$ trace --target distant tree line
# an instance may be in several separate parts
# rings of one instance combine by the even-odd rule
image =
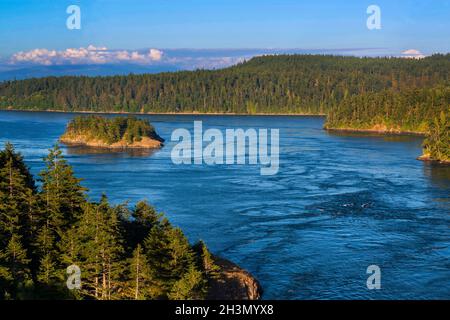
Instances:
[[[6,144],[5,149],[0,152],[0,299],[203,299],[207,293],[209,281],[217,275],[218,268],[203,241],[191,246],[181,230],[171,225],[168,220],[145,201],[140,202],[130,209],[125,205],[111,206],[104,194],[98,203],[87,200],[86,190],[75,176],[71,167],[62,156],[59,148],[55,146],[44,160],[47,167],[39,174],[40,186],[36,186],[35,180],[24,163],[22,156],[16,152],[11,144]],[[76,264],[81,270],[81,289],[69,290],[66,284],[68,275],[65,268]]]
[[[88,116],[78,116],[69,122],[64,136],[87,136],[87,137],[104,141],[109,144],[112,144],[124,140],[130,144],[141,141],[143,137],[147,137],[159,140],[162,140],[156,133],[154,128],[147,119],[139,119],[133,116],[108,118],[95,115],[90,115]]]

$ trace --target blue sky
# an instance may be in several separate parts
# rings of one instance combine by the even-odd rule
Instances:
[[[61,51],[70,48],[105,47],[109,50],[129,50],[131,56],[132,49],[149,56],[148,48],[160,49],[162,53],[175,52],[166,49],[182,48],[199,49],[223,48],[234,49],[252,48],[265,49],[269,48],[286,49],[291,48],[353,54],[362,55],[399,55],[403,50],[414,49],[424,54],[450,51],[450,0],[347,0],[343,1],[333,0],[315,1],[295,0],[86,0],[81,1],[71,0],[0,0],[0,59],[6,61],[19,51],[27,52],[38,48]],[[67,30],[66,25],[66,8],[73,3],[81,7],[81,30]],[[381,30],[369,30],[366,26],[367,15],[366,10],[371,3],[381,7]],[[158,60],[146,59],[148,63]]]

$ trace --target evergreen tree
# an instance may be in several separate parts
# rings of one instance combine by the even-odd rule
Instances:
[[[154,270],[156,283],[160,284],[159,292],[166,293],[169,291],[173,284],[173,276],[171,264],[171,254],[169,246],[170,240],[168,234],[172,227],[167,219],[163,218],[160,222],[152,227],[144,242],[145,253],[151,270]]]
[[[106,196],[103,196],[99,204],[94,204],[86,205],[84,209],[84,213],[81,219],[79,228],[80,240],[79,240],[82,245],[81,263],[86,284],[84,287],[84,293],[97,299],[110,300],[118,297],[122,279],[121,276],[123,265],[120,258],[123,251],[121,235],[117,211],[109,206]]]
[[[153,279],[153,275],[148,263],[147,258],[141,245],[139,243],[134,251],[129,263],[129,284],[130,288],[131,298],[137,300],[142,300],[155,298],[159,296],[161,292],[158,292]]]
[[[28,213],[33,211],[32,205],[34,196],[34,182],[29,179],[30,175],[27,167],[26,167],[20,154],[15,153],[13,146],[7,142],[4,150],[0,152],[0,267],[0,286],[3,290],[3,295],[12,298],[19,298],[31,290],[33,283],[30,268],[29,249],[30,251],[31,224]]]
[[[82,204],[85,202],[85,189],[80,184],[81,179],[75,177],[71,166],[67,164],[58,145],[49,150],[49,154],[44,160],[46,164],[46,168],[40,174],[42,185],[42,190],[40,195],[43,211],[40,230],[37,236],[36,244],[38,247],[40,267],[39,266],[38,277],[40,282],[48,286],[54,286],[56,283],[61,284],[65,276],[65,269],[61,262],[61,252],[59,246],[62,238],[66,235],[66,231],[75,224],[80,213]]]
[[[17,169],[23,177],[26,185],[30,189],[35,191],[36,187],[35,186],[34,179],[25,163],[21,154],[14,151],[14,147],[11,143],[7,142],[4,148],[0,153],[0,168],[5,167],[7,161],[12,161],[13,167]]]
[[[208,279],[216,279],[219,277],[220,267],[216,264],[212,255],[208,249],[205,243],[201,240],[194,246],[194,250],[198,253],[197,254],[200,258],[200,264],[206,275]]]
[[[57,232],[62,232],[69,226],[73,224],[81,210],[81,207],[85,200],[85,193],[86,189],[80,185],[81,180],[75,177],[72,168],[62,156],[62,152],[58,145],[55,145],[53,149],[50,149],[48,155],[44,160],[47,168],[40,173],[42,184],[42,196],[48,219]]]
[[[15,153],[11,145],[7,145],[0,153],[0,240],[2,246],[0,250],[0,299],[22,299],[32,297],[51,299],[55,298],[82,299],[156,299],[160,298],[183,299],[197,299],[205,297],[207,276],[213,269],[211,256],[203,243],[201,253],[194,250],[180,229],[172,227],[169,222],[145,201],[140,202],[130,211],[125,205],[111,206],[104,194],[98,203],[88,201],[85,196],[85,189],[81,187],[71,168],[63,158],[58,147],[53,148],[46,159],[47,168],[41,172],[42,184],[40,191],[36,188],[20,155]],[[67,278],[66,269],[73,264],[81,268],[81,290],[69,291],[66,285]],[[145,238],[144,245],[139,244]],[[138,235],[132,232],[138,230]]]
[[[168,293],[168,298],[172,300],[200,300],[205,298],[206,292],[206,282],[202,276],[202,273],[195,268],[192,264],[187,271],[182,275],[181,279],[175,282],[169,294]]]
[[[6,247],[0,251],[0,283],[2,284],[3,294],[12,298],[17,299],[26,298],[31,292],[33,286],[33,282],[31,278],[31,274],[29,266],[30,261],[27,257],[27,252],[21,242],[20,236],[15,233],[13,233],[10,238]]]
[[[440,116],[435,118],[430,122],[429,127],[429,133],[426,140],[424,142],[424,153],[432,159],[444,161],[450,161],[450,122],[447,116],[444,112],[441,112]]]
[[[150,229],[153,225],[157,224],[161,216],[157,214],[156,210],[146,201],[141,201],[136,204],[136,205],[132,213],[132,217],[137,223],[142,225]]]
[[[184,286],[195,278],[196,272],[200,272],[196,263],[195,253],[182,232],[179,228],[173,228],[167,220],[163,218],[160,223],[153,227],[150,232],[144,243],[146,255],[151,269],[155,271],[155,280],[163,286],[159,288],[165,295],[162,297],[172,298],[174,293],[173,287]],[[194,285],[191,289],[195,291],[198,287]],[[198,286],[203,288],[201,285]]]
[[[0,241],[2,235],[11,235],[16,232],[22,237],[29,238],[31,234],[32,230],[36,228],[35,222],[33,218],[33,214],[36,209],[34,180],[30,180],[31,175],[20,154],[16,153],[12,145],[7,143],[4,150],[0,152],[0,229],[2,232],[0,235]]]

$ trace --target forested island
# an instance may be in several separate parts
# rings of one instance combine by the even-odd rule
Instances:
[[[4,109],[144,113],[220,113],[243,114],[327,114],[326,129],[367,131],[383,133],[417,133],[427,135],[424,150],[425,159],[448,162],[450,158],[449,144],[450,64],[450,54],[436,54],[422,59],[384,58],[365,58],[319,55],[285,55],[257,57],[243,63],[221,70],[203,70],[168,73],[104,77],[53,77],[3,82],[0,86],[0,108]]]
[[[450,86],[438,86],[433,88],[421,89],[408,89],[398,92],[387,90],[381,92],[356,95],[344,97],[341,102],[329,111],[325,128],[329,130],[370,132],[379,133],[397,133],[419,134],[427,136],[424,142],[424,154],[418,159],[428,161],[434,161],[442,163],[450,163]]]
[[[260,299],[261,289],[257,281],[249,274],[230,262],[213,256],[202,241],[191,245],[181,230],[173,226],[163,214],[159,213],[145,201],[139,202],[132,209],[125,204],[112,206],[104,194],[98,202],[89,200],[80,179],[75,176],[72,168],[64,158],[58,145],[51,149],[44,160],[46,168],[39,173],[39,187],[25,164],[21,155],[15,151],[9,142],[0,153],[0,299],[99,299],[103,300],[124,299]],[[80,286],[69,288],[69,277],[77,267],[81,272]]]
[[[67,126],[65,133],[60,138],[60,142],[69,145],[80,145],[92,147],[116,149],[133,148],[144,148],[149,149],[160,148],[163,144],[163,139],[158,135],[153,127],[147,119],[139,119],[133,116],[108,118],[95,115],[88,116],[78,116],[71,120]]]

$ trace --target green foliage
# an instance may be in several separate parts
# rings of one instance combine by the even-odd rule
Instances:
[[[30,270],[30,264],[31,260],[29,254],[31,247],[35,225],[33,217],[35,209],[35,202],[29,199],[35,196],[35,186],[27,167],[25,165],[21,156],[15,152],[13,146],[7,142],[5,149],[0,152],[0,270],[0,298],[25,298],[27,297],[33,282]]]
[[[204,280],[201,272],[191,265],[189,268],[182,276],[179,280],[175,282],[169,294],[168,293],[168,298],[172,300],[196,300],[203,299],[206,293],[205,288],[205,280]]]
[[[121,277],[123,270],[122,260],[124,251],[119,219],[117,210],[109,205],[106,196],[102,196],[100,202],[87,204],[84,208],[83,214],[77,225],[78,229],[78,238],[76,242],[80,245],[78,255],[74,255],[76,258],[73,262],[81,267],[83,271],[83,286],[82,290],[85,296],[105,300],[116,299],[120,297]]]
[[[153,127],[147,119],[140,119],[131,116],[127,117],[117,117],[109,118],[92,115],[89,116],[76,116],[68,125],[66,131],[63,137],[69,138],[86,137],[93,140],[99,140],[109,144],[125,141],[129,144],[141,141],[143,137],[147,137],[161,141],[162,140],[156,133]]]
[[[439,116],[441,112],[447,113],[449,109],[450,99],[450,87],[436,87],[434,88],[412,89],[406,89],[402,91],[387,90],[382,92],[361,94],[350,96],[345,98],[332,109],[328,116],[326,127],[333,128],[345,128],[370,129],[376,126],[385,126],[387,130],[392,129],[398,131],[406,131],[427,132],[428,130],[426,123],[431,119]]]
[[[129,262],[129,272],[128,281],[130,293],[130,298],[137,300],[153,299],[156,298],[162,294],[154,279],[153,280],[154,273],[151,269],[144,251],[142,246],[138,244]]]
[[[5,145],[5,149],[0,153],[0,168],[5,167],[7,161],[11,161],[14,168],[19,171],[20,175],[24,177],[26,187],[34,191],[35,187],[34,181],[33,177],[24,163],[22,156],[14,151],[14,147],[11,143],[7,142]]]
[[[206,245],[203,241],[200,241],[199,244],[201,251],[202,264],[204,272],[208,275],[209,278],[217,278],[219,275],[220,267],[217,266],[212,255],[209,251]]]
[[[174,290],[176,291],[179,286],[189,280],[195,293],[189,291],[191,299],[203,297],[206,289],[206,278],[200,277],[193,277],[197,271],[201,273],[195,257],[195,253],[189,244],[186,238],[180,229],[172,227],[166,218],[162,218],[158,223],[153,226],[144,242],[144,246],[151,269],[155,271],[154,278],[159,285],[160,298],[174,298]],[[198,281],[193,283],[194,279]],[[188,294],[187,290],[184,294]]]
[[[450,120],[447,114],[443,110],[439,116],[430,121],[429,128],[429,134],[427,138],[424,143],[424,153],[428,156],[433,160],[445,161],[450,162]]]
[[[124,205],[112,206],[104,194],[99,202],[88,201],[80,180],[74,176],[72,168],[64,159],[58,146],[51,149],[45,159],[46,167],[40,174],[42,182],[39,189],[35,187],[34,181],[21,157],[8,143],[0,153],[0,243],[0,299],[105,299],[200,299],[205,297],[207,288],[207,275],[201,262],[205,258],[194,250],[180,229],[173,227],[166,218],[145,201],[140,202],[131,210]],[[67,277],[66,268],[74,264],[81,268],[81,288],[71,291],[66,288]]]
[[[412,89],[406,89],[400,92],[391,90],[375,93],[369,93],[356,95],[345,98],[334,108],[330,111],[325,127],[332,128],[361,129],[365,130],[370,129],[401,132],[402,131],[427,133],[427,138],[424,144],[424,154],[434,160],[449,161],[450,157],[449,150],[450,146],[448,117],[450,109],[450,87],[439,86],[434,88]]]
[[[74,221],[80,213],[81,207],[85,200],[85,193],[86,189],[80,185],[82,180],[75,177],[72,168],[62,156],[62,152],[58,145],[55,145],[54,148],[49,150],[49,154],[44,160],[46,167],[40,174],[42,185],[42,189],[41,196],[46,208],[50,222],[57,232],[61,229],[64,229]]]
[[[209,71],[203,70],[169,73],[105,77],[51,77],[18,81],[8,81],[0,84],[0,107],[37,110],[138,112],[163,112],[278,113],[301,113],[312,114],[327,113],[329,109],[345,97],[370,92],[378,92],[388,89],[397,91],[409,88],[418,88],[434,86],[440,84],[448,84],[450,64],[449,55],[436,55],[423,59],[379,58],[365,58],[315,55],[279,55],[253,58],[249,61],[226,69]]]
[[[10,238],[5,248],[0,251],[0,283],[7,282],[5,293],[8,292],[12,297],[19,298],[27,298],[32,285],[31,273],[29,267],[30,259],[27,258],[27,251],[24,247],[20,238],[20,236],[14,233]]]

